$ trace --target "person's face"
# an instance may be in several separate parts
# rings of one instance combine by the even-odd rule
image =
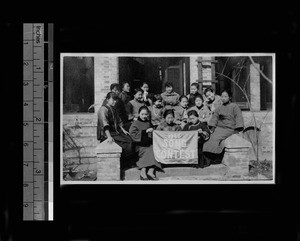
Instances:
[[[114,87],[112,90],[112,92],[116,93],[118,95],[120,92],[118,88]]]
[[[221,99],[223,103],[225,103],[229,102],[229,96],[227,92],[223,92],[221,96]]]
[[[129,92],[130,90],[130,85],[127,83],[126,83],[123,88],[123,89],[125,92]]]
[[[148,111],[144,109],[142,110],[141,111],[139,114],[140,119],[144,120],[143,121],[147,120],[148,116]]]
[[[186,98],[182,98],[181,103],[180,101],[180,105],[184,108],[186,108],[188,104],[188,100]]]
[[[213,92],[209,91],[206,93],[207,100],[208,99],[210,101],[214,101],[215,97],[215,94]]]
[[[201,106],[203,102],[201,98],[196,98],[195,100],[195,104],[198,108],[199,107]]]
[[[116,102],[116,100],[112,98],[110,98],[109,100],[108,98],[107,104],[111,106],[114,106]]]
[[[190,115],[189,117],[189,121],[194,124],[196,124],[198,120],[198,119],[199,118],[194,115]]]
[[[171,93],[173,91],[173,87],[169,86],[166,87],[166,92],[169,93]]]
[[[168,114],[165,119],[167,124],[172,124],[174,122],[174,118],[172,114]]]
[[[195,94],[199,91],[198,90],[195,86],[191,86],[190,88],[190,92],[193,94]]]
[[[137,100],[141,101],[142,99],[142,92],[138,91],[134,96],[136,100]]]
[[[145,92],[148,92],[149,88],[148,84],[142,84],[144,85],[140,88]]]
[[[156,100],[154,103],[155,106],[159,108],[160,107],[162,107],[162,101],[160,100]]]

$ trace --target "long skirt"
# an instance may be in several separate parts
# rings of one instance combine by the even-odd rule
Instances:
[[[153,146],[152,145],[148,147],[146,147],[138,146],[138,155],[139,159],[136,164],[139,169],[146,167],[156,166],[157,167],[161,169],[162,169],[161,164],[158,162],[156,160],[154,156]]]
[[[116,143],[117,144],[122,147],[122,156],[125,157],[131,156],[133,154],[132,145],[132,140],[130,136],[128,135],[123,134],[125,133],[120,133],[120,134],[112,136],[112,137]]]
[[[225,139],[233,134],[234,134],[234,130],[230,129],[220,128],[222,127],[216,127],[215,131],[213,133],[208,141],[204,143],[203,148],[203,152],[208,152],[218,154],[222,152],[224,148],[224,141]]]

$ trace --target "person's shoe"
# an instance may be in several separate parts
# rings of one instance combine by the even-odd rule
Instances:
[[[149,175],[150,174],[147,174],[148,180],[159,180],[157,177]]]
[[[140,174],[140,180],[149,180],[147,175],[147,177],[142,177]]]

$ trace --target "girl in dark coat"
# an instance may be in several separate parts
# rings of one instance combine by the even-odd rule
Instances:
[[[182,129],[181,127],[174,122],[174,111],[173,109],[169,109],[165,111],[163,115],[164,119],[157,127],[156,130],[165,131],[181,131]]]
[[[115,142],[122,147],[123,152],[122,153],[123,156],[128,156],[132,155],[132,141],[130,137],[128,132],[123,128],[123,124],[117,112],[114,107],[118,98],[118,96],[113,92],[109,92],[106,97],[105,104],[101,106],[98,112],[97,135],[98,140],[102,141],[107,139],[109,143]]]
[[[198,165],[196,165],[197,169],[198,167],[203,168],[209,166],[210,164],[209,162],[205,162],[205,160],[203,157],[202,149],[203,147],[203,143],[209,139],[210,133],[210,132],[207,125],[199,120],[199,118],[198,114],[196,110],[190,110],[188,113],[189,123],[188,123],[184,126],[183,131],[199,130],[198,131]]]
[[[136,148],[138,153],[139,159],[136,164],[141,171],[140,174],[140,180],[158,180],[154,174],[155,168],[162,169],[161,164],[157,162],[154,156],[152,141],[152,135],[153,129],[151,124],[148,118],[149,114],[148,106],[142,106],[139,110],[139,116],[137,120],[133,122],[129,130],[130,135],[136,145]]]
[[[224,140],[233,134],[237,133],[243,130],[244,124],[242,113],[240,109],[237,104],[233,103],[229,100],[229,95],[227,91],[223,91],[221,97],[223,104],[216,109],[209,123],[208,124],[211,130],[211,135],[209,140],[203,144],[203,149],[204,155],[207,160],[214,164],[218,164],[221,163],[224,153]]]

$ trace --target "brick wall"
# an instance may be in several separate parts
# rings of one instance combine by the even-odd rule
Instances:
[[[95,78],[95,105],[96,103],[95,111],[97,112],[106,96],[106,95],[110,90],[110,85],[113,83],[118,83],[119,81],[119,76],[118,57],[113,57],[95,56],[94,60]]]

